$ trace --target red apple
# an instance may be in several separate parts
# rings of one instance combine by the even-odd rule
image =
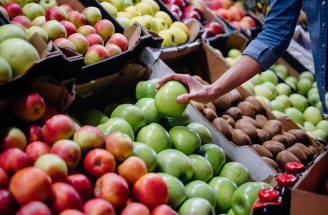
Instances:
[[[76,51],[76,47],[74,43],[69,40],[65,38],[59,38],[55,40],[54,43],[56,45],[62,47],[67,47],[72,49]]]
[[[150,210],[144,205],[140,203],[134,202],[127,204],[121,212],[120,215],[150,215]]]
[[[20,208],[20,210],[15,214],[18,215],[52,215],[52,213],[49,208],[46,204],[40,201],[32,201]]]
[[[237,12],[239,15],[240,19],[244,17],[244,13],[242,9],[239,7],[234,5],[230,7],[229,10],[233,10]],[[238,19],[237,21],[239,21]]]
[[[228,22],[232,21],[231,20],[231,17],[229,12],[225,9],[219,9],[215,11],[215,14],[220,16]]]
[[[24,93],[19,95],[13,99],[11,105],[14,115],[18,118],[24,121],[32,122],[37,120],[41,118],[45,111],[46,106],[43,97],[38,93]]]
[[[47,143],[40,141],[34,141],[27,145],[26,149],[25,151],[27,155],[28,155],[32,162],[34,164],[37,159],[41,156],[50,152],[50,147]]]
[[[84,53],[88,50],[89,46],[89,43],[87,39],[82,34],[78,33],[75,33],[71,35],[67,38],[72,42],[73,42],[76,47],[76,51],[81,54],[84,55]]]
[[[115,209],[119,209],[123,207],[127,201],[129,197],[129,188],[128,184],[124,178],[120,176],[115,173],[106,173],[97,180],[95,185],[94,192],[95,197],[104,199],[105,200],[112,204]]]
[[[142,161],[139,157],[133,156],[129,156],[124,162],[118,166],[117,171],[119,175],[123,177],[127,181],[130,186],[134,184],[138,179],[147,174],[147,167],[143,160]]]
[[[72,22],[76,27],[77,28],[79,28],[81,26],[86,25],[86,20],[85,16],[77,11],[70,11],[68,14],[68,21]]]
[[[4,7],[0,6],[0,11],[5,17],[9,19],[9,17],[8,13]]]
[[[88,125],[84,126],[80,127],[82,128],[77,129],[75,133],[74,134],[73,140],[79,145],[82,151],[86,151],[87,149],[96,148],[100,148],[104,145],[105,139],[105,138],[102,132],[96,127]]]
[[[184,12],[188,12],[195,11],[199,13],[201,15],[202,14],[202,10],[198,7],[194,5],[190,5],[186,7],[185,7],[183,11]]]
[[[52,181],[49,175],[48,175],[43,171],[39,168],[35,167],[28,167],[21,170],[14,174],[10,181],[9,185],[9,189],[12,194],[17,202],[21,205],[27,204],[27,203],[35,200],[44,201],[47,199],[50,193]]]
[[[213,2],[215,9],[216,11],[216,9],[225,8],[225,6],[222,0],[210,0]]]
[[[31,124],[30,126],[29,124],[28,131],[28,142],[40,141],[41,139],[41,127],[37,124]]]
[[[9,16],[10,20],[14,18],[16,16],[23,15],[23,11],[22,8],[18,3],[14,2],[10,2],[6,4],[5,3],[4,7],[6,10]]]
[[[0,188],[2,188],[7,187],[9,180],[8,176],[4,169],[1,167],[0,168]]]
[[[182,11],[186,6],[186,2],[183,0],[171,0],[171,2],[170,3],[174,5],[177,5]]]
[[[4,189],[0,189],[0,210],[1,214],[8,215],[14,214],[14,212],[17,207],[15,204],[15,200],[14,200],[12,195],[9,191],[9,190]]]
[[[12,20],[12,22],[16,22],[19,23],[25,27],[23,28],[29,28],[34,25],[32,24],[31,20],[28,17],[21,15],[18,16],[15,16]]]
[[[45,16],[46,21],[55,20],[59,21],[59,22],[63,20],[67,20],[68,18],[68,16],[66,12],[63,8],[57,6],[53,6],[49,8],[46,13]]]
[[[205,28],[205,30],[201,37],[204,39],[210,38],[215,36],[215,35],[212,29],[208,28]]]
[[[169,7],[171,12],[172,12],[179,20],[182,15],[182,11],[179,6],[175,5],[172,5]]]
[[[86,215],[84,213],[78,210],[74,209],[67,209],[63,211],[58,215]]]
[[[158,205],[167,203],[169,197],[168,193],[168,189],[166,184],[162,177],[155,173],[148,173],[140,178],[134,185],[132,189],[132,195],[134,199],[141,203],[145,204],[148,208],[153,208]]]
[[[62,158],[57,155],[53,154],[44,154],[37,159],[34,164],[35,167],[39,167],[41,169],[50,176],[53,182],[62,181],[66,181],[66,179],[68,172],[67,166],[65,162]]]
[[[77,191],[70,185],[66,183],[60,182],[55,182],[51,187],[50,200],[50,204],[52,209],[55,213],[59,213],[67,209],[75,209],[79,210],[82,209],[82,202],[80,197]]]
[[[231,21],[240,21],[241,18],[239,12],[235,9],[232,7],[231,6],[228,10],[229,15],[230,13]]]
[[[205,3],[208,9],[213,10],[217,9],[216,8],[213,2],[211,1],[205,1]]]
[[[65,28],[67,33],[67,37],[68,37],[73,34],[78,32],[77,31],[77,30],[74,24],[68,21],[64,20],[60,21],[60,22]]]
[[[114,44],[109,44],[104,47],[108,50],[110,57],[112,57],[121,53],[122,53],[122,51],[119,46],[118,46]]]
[[[98,35],[100,35],[104,42],[108,40],[115,32],[115,28],[112,22],[106,19],[105,19],[98,21],[94,26],[94,27]]]
[[[122,34],[118,33],[116,33],[112,35],[108,41],[106,45],[110,44],[114,44],[118,46],[119,46],[123,53],[127,48],[128,46],[128,41],[126,37]]]
[[[58,111],[57,110],[52,104],[46,103],[46,107],[45,111],[40,120],[42,121],[40,122],[44,124],[48,119],[49,119],[54,116],[58,114]],[[64,38],[59,38],[54,41],[55,42],[57,40],[63,39],[68,40]]]
[[[204,27],[205,28],[210,28],[213,32],[216,35],[225,33],[224,32],[223,26],[216,22],[211,22],[207,23]]]
[[[238,21],[234,21],[230,22],[230,25],[239,30],[243,29],[242,28],[242,27]]]
[[[84,25],[80,27],[79,27],[77,31],[79,33],[86,37],[87,35],[96,33],[96,30],[93,26],[89,25]]]
[[[151,211],[151,215],[177,215],[179,214],[166,204],[162,204],[157,206]]]
[[[16,148],[10,148],[3,152],[0,156],[0,166],[10,175],[32,164],[30,159],[26,153],[20,149]]]
[[[18,148],[23,150],[26,146],[27,144],[27,140],[25,134],[19,128],[13,127],[8,127],[10,128],[5,128],[1,145],[1,150],[3,151],[10,148]]]
[[[131,155],[132,155],[133,149],[133,143],[131,138],[127,135],[123,133],[119,132],[115,132],[113,133],[112,133],[107,136],[105,141],[107,150],[112,153],[117,161],[122,161],[124,160]]]
[[[49,119],[43,126],[41,132],[42,137],[44,141],[50,144],[52,144],[61,139],[67,139],[71,137],[74,133],[74,124],[70,117],[67,116],[62,114],[58,114]]]
[[[115,166],[116,164],[114,156],[109,152],[108,151],[103,149],[98,148],[92,150],[88,152],[84,159],[84,169],[86,173],[88,176],[96,179],[100,177],[106,173],[115,171]]]
[[[81,174],[72,174],[74,175],[69,175],[67,178],[67,180],[72,187],[78,192],[81,198],[82,202],[84,202],[90,199],[92,195],[92,185],[90,181],[85,175]]]
[[[249,27],[249,28],[253,28],[256,27],[256,23],[255,23],[254,19],[248,16],[244,16],[240,21],[240,24],[243,26],[245,26],[246,23]]]
[[[103,199],[99,198],[95,198],[86,202],[83,206],[83,210],[85,214],[90,215],[116,215],[114,207],[107,201]]]
[[[67,14],[72,11],[74,11],[74,9],[71,5],[67,4],[64,4],[60,5],[60,8],[64,9]]]
[[[75,168],[78,164],[81,158],[81,150],[78,144],[75,142],[71,140],[66,139],[62,139],[54,143],[54,144],[51,148],[50,153],[55,154],[62,158],[65,162],[69,171],[71,171],[75,169]]]
[[[196,11],[191,11],[189,14],[189,18],[193,18],[199,21],[203,20],[202,19],[201,15]]]
[[[85,57],[84,61],[85,65],[89,65],[106,59],[110,57],[108,50],[103,46],[101,45],[95,44],[97,45],[92,45],[88,50],[85,55]]]
[[[104,46],[104,42],[102,38],[97,34],[88,34],[86,37],[89,43],[90,47],[97,44],[103,46]]]

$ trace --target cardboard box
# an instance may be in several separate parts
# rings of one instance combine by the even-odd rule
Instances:
[[[328,163],[328,153],[327,151],[318,158],[314,164],[295,185],[292,190],[291,203],[291,215],[307,215],[312,214],[319,215],[323,215],[328,213],[328,195],[323,194],[323,185],[328,179],[328,173],[327,169]]]

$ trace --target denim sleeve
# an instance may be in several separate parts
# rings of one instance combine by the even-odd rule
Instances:
[[[283,52],[287,49],[292,38],[299,15],[302,4],[302,0],[272,0],[271,3],[269,12],[267,15],[262,31],[247,47],[244,51],[243,54],[250,56],[261,64],[263,70],[267,70],[272,64],[276,62]]]

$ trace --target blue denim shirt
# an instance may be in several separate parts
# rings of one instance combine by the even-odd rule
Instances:
[[[327,8],[328,0],[272,0],[269,13],[267,15],[262,32],[250,43],[243,53],[243,54],[248,55],[258,61],[261,65],[263,70],[267,70],[272,64],[276,62],[281,55],[288,47],[294,32],[294,31],[300,12],[303,3],[307,18],[307,20],[310,36],[315,69],[316,80],[320,99],[322,103],[323,113],[328,113],[325,100],[326,80],[325,82],[326,60],[327,30]]]

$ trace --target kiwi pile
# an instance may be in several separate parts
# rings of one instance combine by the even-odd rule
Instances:
[[[282,124],[279,120],[269,120],[266,115],[266,111],[261,102],[251,95],[244,100],[238,90],[235,89],[213,101],[207,104],[191,101],[191,104],[209,120],[216,129],[230,141],[237,146],[242,146],[246,145],[250,147],[255,151],[270,165],[278,172],[284,172],[285,163],[293,161],[301,162],[305,165],[309,163],[318,155],[323,151],[324,146],[314,141],[301,129],[292,129],[284,132]]]

